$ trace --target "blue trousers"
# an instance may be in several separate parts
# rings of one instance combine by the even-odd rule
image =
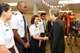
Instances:
[[[42,40],[41,42],[40,53],[45,53],[45,51],[46,41]],[[46,35],[43,33],[41,33],[40,36],[43,37]]]
[[[18,48],[19,53],[27,53],[27,49],[18,41],[15,39],[15,43],[17,48]],[[26,39],[25,38],[21,38],[25,41],[26,43]]]
[[[30,53],[40,53],[39,46],[39,41],[38,40],[30,39]]]

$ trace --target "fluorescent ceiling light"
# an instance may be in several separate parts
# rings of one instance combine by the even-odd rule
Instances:
[[[58,12],[64,12],[68,13],[69,12],[73,12],[70,10],[63,10],[65,11],[61,10]]]
[[[38,13],[47,13],[44,11],[38,11]],[[34,12],[33,10],[32,12]]]
[[[62,0],[61,2],[61,0],[57,3],[62,4],[73,4],[80,3],[80,0]]]
[[[7,3],[11,6],[16,6],[18,4],[16,3]]]
[[[45,13],[45,11],[38,11],[38,13]]]

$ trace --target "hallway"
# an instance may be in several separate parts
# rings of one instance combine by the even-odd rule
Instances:
[[[68,39],[65,38],[66,49],[65,52],[66,53],[80,53],[80,37],[77,37],[78,41],[78,47],[74,45],[73,38],[72,41],[71,46],[67,43],[69,42]],[[46,49],[47,47],[47,49],[46,53],[50,53],[49,44],[48,42]],[[72,52],[70,51],[72,50]],[[72,49],[71,48],[72,46]]]

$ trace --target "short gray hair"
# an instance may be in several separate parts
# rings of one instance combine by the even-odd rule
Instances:
[[[59,13],[59,9],[51,9],[51,12],[49,13],[54,14],[55,17],[57,17]]]

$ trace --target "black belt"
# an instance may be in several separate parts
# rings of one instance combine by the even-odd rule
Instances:
[[[40,36],[43,37],[45,36],[45,33],[41,33]]]
[[[32,38],[31,37],[30,42],[33,41],[39,43],[39,40],[37,40]]]
[[[10,53],[15,53],[14,47],[13,47],[8,50],[12,52]]]
[[[46,33],[42,33],[40,34],[44,34]]]

